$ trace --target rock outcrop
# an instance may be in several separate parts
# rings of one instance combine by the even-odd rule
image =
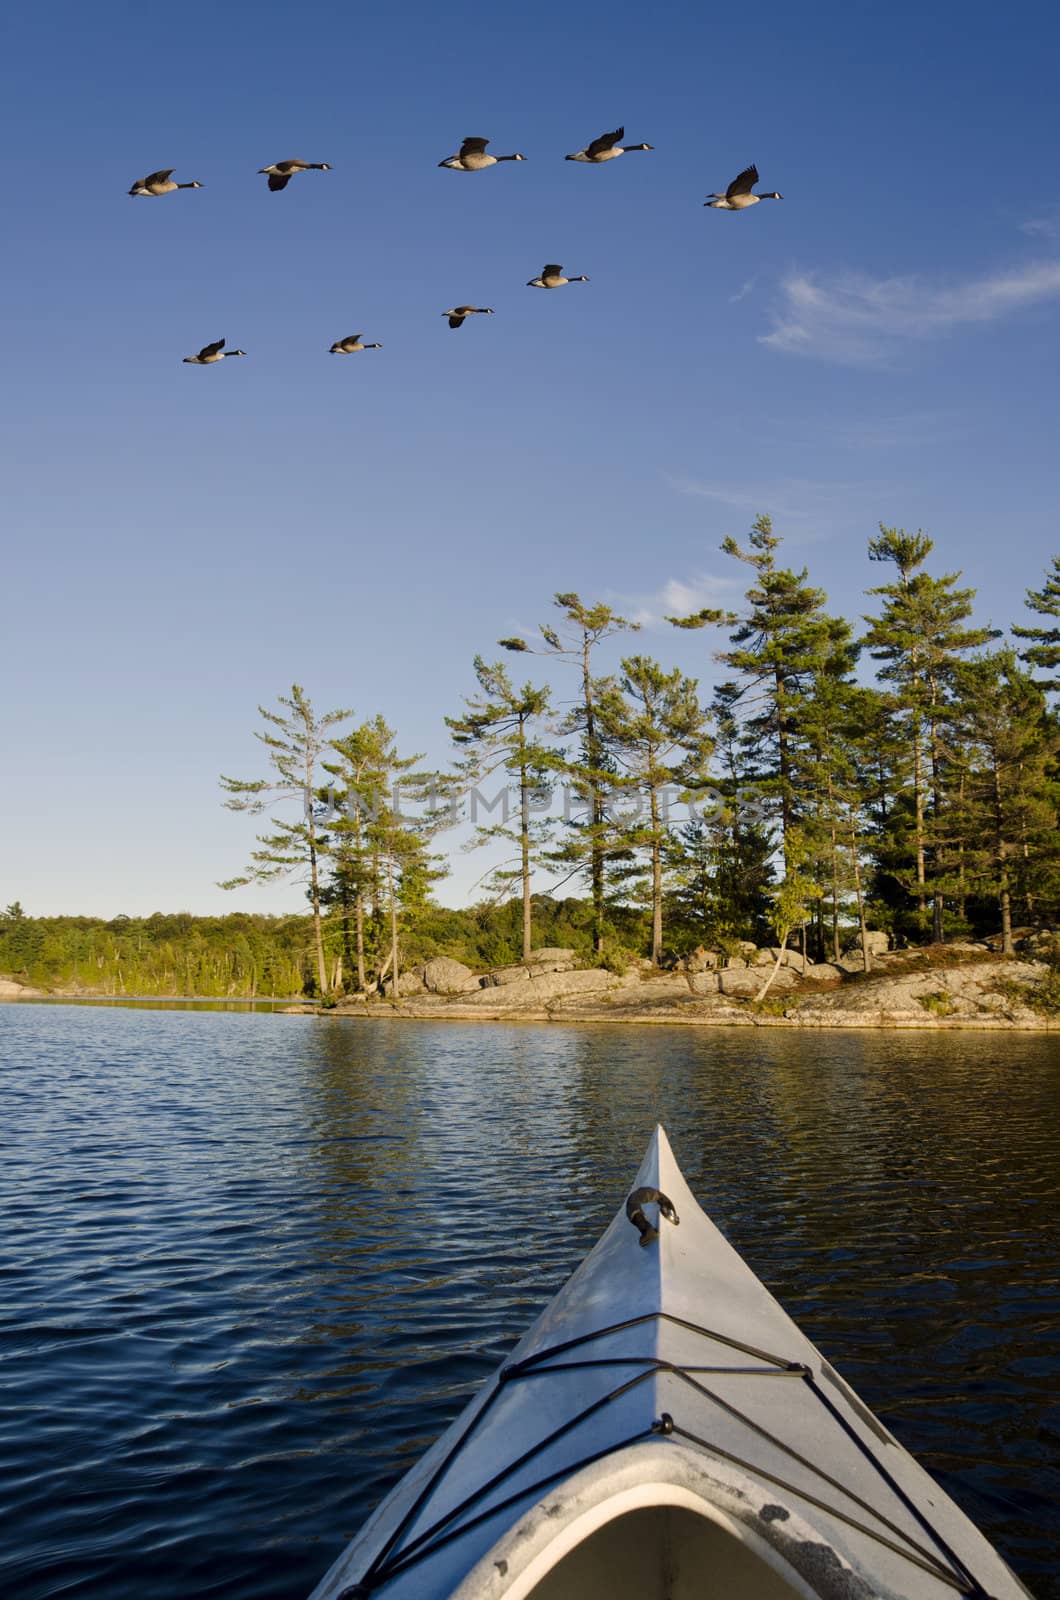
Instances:
[[[430,993],[444,995],[456,995],[478,989],[481,985],[481,980],[471,969],[455,959],[441,956],[432,958],[424,964],[421,973],[423,985]]]
[[[739,954],[731,965],[690,969],[687,961],[667,972],[641,961],[621,977],[599,968],[569,969],[565,951],[550,951],[543,959],[499,969],[482,979],[461,964],[441,957],[408,974],[412,991],[387,1004],[346,1002],[328,1014],[429,1018],[461,1020],[627,1022],[716,1026],[934,1028],[1060,1028],[1060,1018],[1044,1014],[1033,993],[1052,970],[1044,961],[996,956],[984,951],[931,947],[921,950],[879,953],[869,974],[862,971],[861,950],[838,963],[808,963],[804,972],[800,953],[786,951],[761,1007],[754,1002],[770,972],[766,964]]]
[[[18,980],[4,976],[0,976],[0,1000],[11,1000],[41,998],[44,992]]]

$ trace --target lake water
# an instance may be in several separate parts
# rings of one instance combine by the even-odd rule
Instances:
[[[275,1015],[24,1005],[0,1007],[0,1142],[0,1568],[4,1598],[300,1600],[385,1491],[454,1415],[596,1239],[627,1191],[656,1120],[663,1120],[692,1189],[760,1276],[890,1427],[985,1530],[1040,1600],[1060,1600],[1060,1051],[1049,1036],[370,1023]]]

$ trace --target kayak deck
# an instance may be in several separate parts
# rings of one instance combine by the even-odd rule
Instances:
[[[630,1201],[493,1378],[381,1506],[314,1593],[313,1600],[501,1600],[698,1600],[709,1595],[722,1600],[860,1600],[871,1595],[1008,1600],[1026,1592],[982,1535],[835,1373],[699,1208],[659,1127],[637,1176]]]

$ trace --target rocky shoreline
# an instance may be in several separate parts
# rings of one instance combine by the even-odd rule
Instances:
[[[727,953],[698,950],[672,970],[657,970],[645,961],[622,973],[577,964],[573,950],[550,948],[533,951],[528,962],[478,973],[449,957],[436,957],[402,975],[397,997],[348,997],[332,1007],[302,1001],[280,1008],[284,1013],[325,1017],[421,1021],[652,1024],[730,1027],[1060,1031],[1060,1013],[1045,1006],[1043,986],[1056,983],[1055,966],[1039,957],[1055,953],[1056,934],[1032,938],[1016,956],[1002,957],[986,945],[969,942],[899,951],[886,950],[886,934],[869,934],[871,971],[866,972],[860,947],[847,952],[838,963],[811,963],[794,950],[760,949],[749,943]],[[79,989],[77,996],[35,989],[12,978],[0,977],[0,1000],[94,998]],[[764,1001],[756,998],[774,966],[776,970]]]
[[[576,966],[571,950],[536,950],[528,963],[479,974],[447,958],[438,958],[403,976],[398,996],[380,1000],[350,998],[333,1007],[297,1006],[289,1010],[326,1016],[443,1021],[578,1022],[819,1028],[1060,1030],[1060,1015],[1049,1015],[1034,1003],[1052,968],[1029,952],[1002,958],[983,945],[967,943],[909,951],[870,950],[872,970],[865,973],[861,950],[845,955],[838,964],[805,962],[798,952],[743,948],[741,954],[724,957],[701,950],[674,971],[659,971],[643,964],[623,974]],[[755,1000],[779,954],[781,962],[764,1001]]]

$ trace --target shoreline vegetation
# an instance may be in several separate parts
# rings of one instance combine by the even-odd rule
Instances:
[[[16,901],[0,913],[0,972],[14,992],[242,999],[291,994],[330,1014],[565,1017],[782,1022],[815,1025],[869,1015],[927,1026],[1044,1026],[1060,1005],[1060,809],[1060,595],[1060,556],[1026,603],[1033,619],[1009,630],[972,625],[974,590],[959,587],[960,573],[931,571],[932,539],[883,526],[867,547],[878,576],[862,632],[828,609],[827,594],[781,560],[780,539],[765,516],[720,547],[751,580],[740,604],[663,619],[681,630],[705,630],[704,661],[722,669],[707,702],[696,679],[643,653],[622,653],[643,624],[569,591],[554,594],[552,614],[527,635],[496,639],[497,650],[556,681],[516,682],[504,660],[474,656],[462,709],[444,719],[452,750],[445,770],[426,770],[382,716],[318,710],[300,684],[259,710],[263,776],[219,778],[224,807],[263,819],[244,871],[219,886],[301,884],[306,911],[297,916],[34,918]],[[438,905],[434,890],[450,869],[442,836],[463,829],[448,850],[490,848],[479,903],[458,911]],[[963,968],[992,956],[999,965],[969,990]],[[461,969],[450,990],[430,976],[439,961]],[[929,967],[934,989],[908,963]]]
[[[645,959],[619,971],[579,964],[571,948],[546,947],[533,950],[528,961],[477,972],[451,957],[433,957],[404,973],[399,996],[351,997],[326,1005],[278,995],[140,995],[58,985],[46,991],[0,974],[0,1000],[107,1000],[117,1003],[270,1004],[279,1014],[385,1020],[648,1024],[770,1027],[1060,1031],[1060,932],[1026,936],[1016,957],[1001,955],[984,942],[960,941],[951,945],[888,951],[885,934],[868,935],[870,970],[860,943],[835,962],[815,963],[784,947],[757,947],[748,941],[734,952],[697,949],[665,971]]]

